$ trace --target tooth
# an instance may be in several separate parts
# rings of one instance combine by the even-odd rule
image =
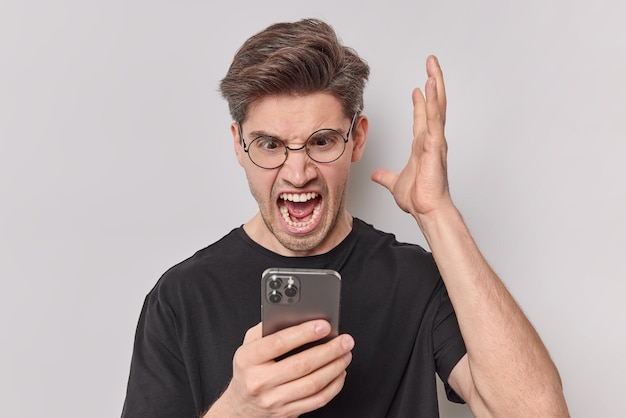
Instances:
[[[309,200],[314,199],[318,196],[318,194],[314,192],[308,192],[310,193],[292,194],[287,193],[283,193],[278,197],[281,199],[286,201],[297,202],[305,202]]]

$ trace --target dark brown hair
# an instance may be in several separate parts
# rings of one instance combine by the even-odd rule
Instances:
[[[228,102],[231,115],[236,122],[243,123],[251,104],[264,97],[271,95],[303,95],[316,92],[327,92],[338,98],[342,102],[347,118],[363,109],[363,92],[369,73],[369,66],[353,49],[343,46],[330,25],[315,19],[304,19],[297,22],[273,24],[247,40],[236,53],[227,74],[220,84],[220,90],[223,96]]]

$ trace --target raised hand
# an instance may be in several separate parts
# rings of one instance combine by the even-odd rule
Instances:
[[[227,389],[204,417],[244,417],[248,418],[277,416],[284,417],[295,417],[323,406],[336,396],[343,387],[346,374],[345,370],[352,359],[350,351],[355,343],[350,335],[341,335],[326,343],[314,347],[279,361],[273,359],[305,344],[325,337],[330,331],[330,325],[325,321],[311,321],[306,323],[280,331],[274,334],[261,338],[261,328],[260,324],[248,330],[243,343],[234,356],[233,365],[233,377]]]
[[[371,175],[372,180],[382,185],[390,191],[399,207],[406,212],[410,213],[419,221],[421,216],[428,214],[452,203],[450,196],[447,177],[447,145],[444,133],[444,129],[446,114],[446,98],[443,74],[436,57],[429,56],[426,63],[428,79],[425,86],[425,96],[419,88],[414,89],[412,96],[414,108],[413,139],[411,152],[408,163],[400,173],[396,174],[386,169],[378,169]]]

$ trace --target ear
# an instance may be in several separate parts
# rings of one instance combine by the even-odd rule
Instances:
[[[367,137],[368,129],[368,119],[364,116],[360,116],[355,123],[352,134],[353,142],[353,147],[351,159],[352,162],[356,162],[360,160],[364,150]]]
[[[233,122],[230,127],[233,138],[234,144],[234,149],[239,165],[243,166],[243,160],[242,162],[244,152],[241,140],[239,133],[239,125],[235,122]]]

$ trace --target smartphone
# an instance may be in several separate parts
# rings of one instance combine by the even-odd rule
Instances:
[[[262,273],[261,288],[261,311],[263,336],[271,334],[282,329],[315,319],[325,319],[331,324],[331,333],[323,339],[304,346],[286,355],[290,355],[329,340],[338,335],[341,289],[341,275],[336,271],[328,269],[268,268]]]

